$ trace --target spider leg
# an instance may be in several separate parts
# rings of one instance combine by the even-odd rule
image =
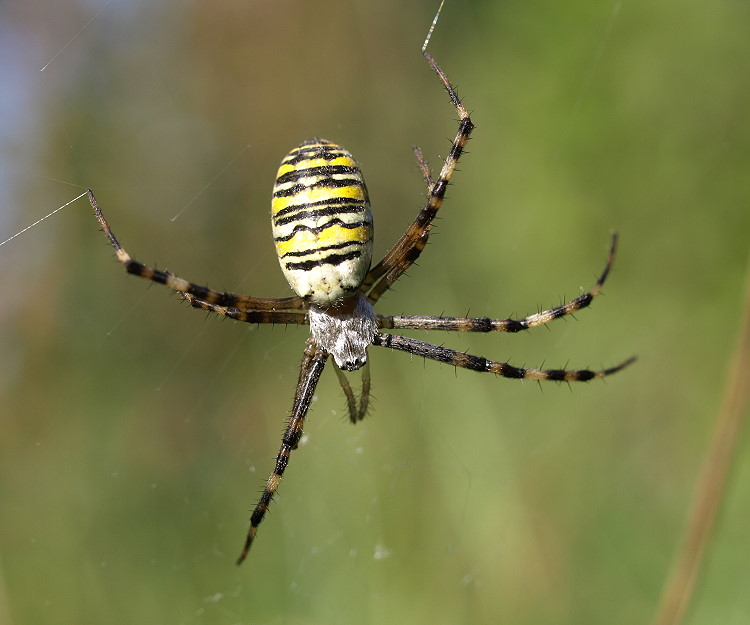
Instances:
[[[507,363],[497,362],[403,336],[388,334],[377,334],[373,344],[402,351],[459,367],[481,372],[490,372],[503,377],[518,379],[565,381],[586,381],[596,378],[601,378],[617,372],[634,362],[636,357],[632,357],[613,367],[601,370],[585,370],[544,369],[524,368],[516,367]]]
[[[364,418],[368,408],[371,384],[371,380],[369,368],[369,361],[367,361],[362,369],[362,388],[358,400],[345,374],[339,367],[334,365],[334,369],[347,401],[347,405],[351,422],[356,423]]]
[[[204,310],[239,321],[257,324],[290,324],[307,325],[309,322],[307,314],[303,312],[269,311],[250,311],[227,307],[209,303],[194,296],[188,293],[182,292],[181,294],[185,300],[189,302],[192,307]]]
[[[313,395],[329,354],[319,346],[313,339],[308,338],[303,356],[298,383],[296,388],[292,412],[283,435],[281,446],[277,455],[275,467],[264,488],[261,497],[250,518],[250,524],[243,550],[235,563],[241,564],[246,558],[256,534],[258,526],[262,522],[272,498],[276,491],[289,461],[291,451],[296,448],[302,435],[305,419],[312,400]]]
[[[593,288],[565,304],[519,319],[462,318],[448,317],[418,316],[377,316],[378,327],[384,329],[409,329],[455,331],[464,332],[517,332],[548,323],[553,320],[569,315],[590,305],[592,301],[599,293],[612,267],[616,252],[618,237],[613,231],[608,259],[605,267]]]
[[[360,289],[366,294],[371,303],[375,303],[380,297],[418,258],[426,245],[432,226],[432,222],[442,204],[445,192],[474,127],[467,110],[461,102],[454,87],[450,83],[445,73],[427,51],[426,42],[421,52],[430,66],[436,73],[447,92],[459,116],[458,130],[449,153],[444,162],[438,178],[430,188],[428,201],[402,236],[381,261],[369,271]],[[426,166],[418,151],[417,157],[426,180],[432,179]]]
[[[413,150],[424,179],[427,185],[428,194],[430,193],[434,185],[434,179],[421,150],[418,146],[413,146]]]
[[[244,310],[267,311],[290,310],[301,311],[307,309],[307,304],[300,297],[292,297],[276,299],[272,298],[260,298],[226,292],[215,291],[203,286],[197,285],[176,276],[170,272],[154,269],[132,259],[128,252],[121,246],[104,217],[95,197],[92,191],[88,190],[88,196],[95,215],[110,243],[115,251],[118,261],[122,263],[128,273],[165,285],[172,290],[192,295],[201,300],[211,304]]]

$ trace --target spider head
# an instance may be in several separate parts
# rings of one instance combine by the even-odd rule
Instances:
[[[338,305],[323,309],[311,303],[309,310],[311,333],[316,342],[332,355],[338,367],[344,370],[353,371],[363,367],[367,360],[367,347],[372,344],[376,333],[376,316],[371,304],[361,292],[341,302]]]
[[[345,360],[344,362],[340,362],[334,357],[337,365],[340,369],[348,371],[354,371],[360,369],[366,362],[366,352],[363,357],[355,357],[350,360]]]

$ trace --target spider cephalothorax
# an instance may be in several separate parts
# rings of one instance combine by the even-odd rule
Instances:
[[[292,409],[272,473],[251,516],[245,544],[237,563],[244,561],[292,454],[299,441],[313,394],[329,355],[334,356],[335,370],[345,394],[352,423],[361,420],[367,411],[370,383],[366,349],[371,345],[391,348],[460,367],[516,379],[582,381],[608,376],[633,362],[632,358],[612,368],[600,370],[556,370],[518,367],[382,331],[386,329],[411,329],[480,332],[516,332],[541,325],[586,307],[600,291],[613,263],[617,239],[613,234],[607,264],[593,288],[565,304],[519,319],[464,318],[425,316],[378,316],[372,308],[384,292],[414,263],[426,245],[434,219],[443,202],[445,191],[474,127],[469,115],[445,74],[426,49],[437,19],[436,15],[421,51],[447,91],[459,117],[458,131],[437,178],[431,174],[418,148],[417,158],[429,191],[428,199],[406,231],[380,262],[371,268],[373,224],[368,195],[360,169],[351,154],[340,146],[320,138],[303,142],[283,159],[274,187],[272,206],[273,235],[281,267],[296,296],[278,299],[265,298],[215,291],[134,261],[115,238],[91,190],[88,195],[97,218],[127,272],[163,284],[180,293],[195,307],[248,323],[310,324],[311,332],[304,351]],[[341,370],[354,370],[363,368],[361,394],[357,397]]]

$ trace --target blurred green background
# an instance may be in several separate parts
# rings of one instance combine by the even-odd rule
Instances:
[[[250,511],[273,465],[307,330],[251,326],[207,318],[164,289],[124,275],[83,199],[0,249],[0,394],[0,623],[303,624],[399,623],[630,624],[650,621],[681,536],[693,488],[720,399],[738,325],[750,235],[750,4],[744,1],[448,0],[430,48],[455,84],[478,125],[430,244],[418,265],[377,307],[384,314],[524,315],[558,303],[592,285],[605,261],[610,229],[621,232],[621,251],[603,295],[588,311],[520,336],[413,334],[461,350],[527,366],[607,367],[637,353],[638,365],[606,381],[574,386],[514,382],[462,371],[385,350],[371,349],[374,401],[369,417],[356,427],[345,421],[345,402],[331,371],[324,373],[300,449],[294,453],[282,487],[245,566],[234,567]],[[419,53],[437,1],[261,2],[12,0],[0,5],[0,74],[3,78],[0,240],[92,186],[116,234],[135,257],[212,287],[268,296],[289,295],[274,254],[268,221],[272,180],[282,155],[304,139],[319,135],[347,146],[364,168],[375,212],[377,256],[384,254],[421,207],[425,188],[410,147],[417,143],[436,170],[455,133],[455,111]],[[750,458],[746,432],[688,624],[745,624],[750,617],[747,519],[750,514]]]

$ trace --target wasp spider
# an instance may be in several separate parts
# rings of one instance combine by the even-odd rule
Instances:
[[[613,234],[607,264],[593,288],[567,303],[520,319],[465,318],[425,316],[385,316],[374,313],[373,305],[416,260],[425,247],[448,185],[475,125],[444,72],[426,49],[439,15],[438,11],[422,48],[422,54],[445,88],[459,117],[457,134],[436,180],[432,176],[418,148],[415,153],[429,190],[429,197],[411,225],[381,261],[371,268],[373,241],[373,219],[363,175],[349,150],[322,138],[305,141],[284,157],[278,171],[272,195],[272,233],[282,270],[296,296],[274,299],[215,291],[135,261],[119,243],[103,215],[92,192],[87,192],[96,217],[127,272],[162,284],[180,293],[193,307],[252,324],[309,324],[311,332],[304,350],[291,413],[273,471],[251,516],[245,543],[237,563],[245,559],[301,435],[313,394],[329,356],[333,356],[335,371],[346,397],[351,422],[362,420],[367,410],[370,386],[366,349],[372,345],[398,350],[475,371],[490,372],[506,378],[563,381],[585,381],[614,374],[632,362],[632,358],[612,368],[601,370],[569,370],[522,368],[382,331],[396,329],[409,329],[472,332],[517,332],[547,323],[588,306],[601,289],[614,261],[617,239]],[[341,370],[351,371],[363,369],[361,393],[357,397]]]

